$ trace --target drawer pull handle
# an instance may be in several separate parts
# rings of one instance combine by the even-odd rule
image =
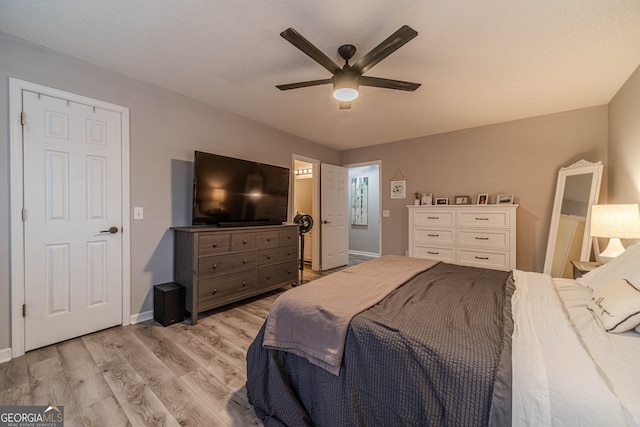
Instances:
[[[475,256],[476,259],[483,260],[489,260],[489,257],[485,257]]]
[[[243,259],[243,264],[246,264],[247,262],[247,260],[245,259]]]
[[[245,238],[242,242],[243,244],[247,244],[247,240]]]
[[[270,280],[270,275],[267,275],[266,278],[268,280]]]
[[[427,234],[429,238],[430,237],[439,237],[439,234]]]
[[[217,267],[217,264],[213,264],[212,268],[214,271]]]
[[[242,284],[242,287],[246,287],[247,284],[245,280]]]
[[[289,250],[287,253],[287,256],[290,256],[291,254],[291,253]]]
[[[437,216],[433,217],[435,216],[428,216],[430,217],[426,217],[431,220],[436,220],[440,218]]]
[[[266,257],[269,261],[271,259],[271,255],[266,255]]]
[[[217,242],[214,242],[212,246],[213,248],[217,248],[218,244]]]
[[[439,252],[431,251],[427,251],[427,253],[435,255],[439,255]]]
[[[291,239],[291,235],[287,235],[287,239],[291,240],[289,239]]]
[[[217,289],[213,289],[212,294],[213,295],[215,295],[217,293]]]
[[[268,243],[269,242],[271,241],[271,238],[268,238],[266,239]]]
[[[485,217],[475,217],[475,220],[480,220],[485,221],[490,219],[486,217]]]
[[[475,239],[478,240],[489,240],[489,238],[487,237],[477,237],[476,235]]]

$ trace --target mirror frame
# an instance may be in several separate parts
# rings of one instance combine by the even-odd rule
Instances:
[[[547,248],[543,272],[550,275],[552,266],[562,205],[567,176],[592,174],[591,188],[589,198],[585,229],[582,246],[580,261],[589,261],[591,248],[593,240],[590,234],[590,226],[591,206],[598,203],[603,170],[603,165],[601,161],[594,163],[585,160],[581,160],[571,165],[561,168],[558,174],[555,197],[553,207]]]

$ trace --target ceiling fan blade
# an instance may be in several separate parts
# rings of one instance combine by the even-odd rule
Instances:
[[[412,92],[421,86],[421,84],[395,80],[373,77],[365,76],[361,76],[359,83],[362,86],[367,86],[383,88],[408,91]]]
[[[362,75],[363,74],[378,63],[402,46],[418,35],[416,31],[407,25],[404,25],[390,36],[358,60],[352,67],[359,71]]]
[[[332,79],[323,79],[321,80],[317,80],[302,82],[287,84],[280,85],[276,85],[277,88],[281,90],[287,90],[307,87],[333,83],[332,82]]]
[[[347,109],[351,109],[351,102],[339,102],[339,106],[340,110]]]
[[[342,69],[310,42],[301,35],[293,28],[289,28],[280,34],[280,35],[303,52],[330,72],[334,74]]]

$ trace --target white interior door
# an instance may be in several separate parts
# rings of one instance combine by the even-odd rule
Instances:
[[[321,169],[321,270],[327,270],[348,264],[349,235],[347,226],[348,220],[348,168],[322,163]]]
[[[122,127],[120,113],[23,90],[23,111],[27,114],[23,129],[24,240],[25,350],[30,350],[122,323],[122,170]]]

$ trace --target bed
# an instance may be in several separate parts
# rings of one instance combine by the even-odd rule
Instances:
[[[367,265],[353,267],[337,278],[331,275],[286,292],[280,297],[247,353],[247,395],[265,426],[433,425],[438,426],[573,425],[640,426],[640,372],[633,364],[640,353],[640,335],[632,329],[640,323],[640,291],[628,284],[640,284],[640,246],[632,246],[620,257],[584,276],[582,280],[555,279],[543,274],[522,271],[504,272],[396,257],[383,257]],[[357,302],[369,298],[360,288],[348,289],[343,296],[332,294],[334,288],[348,288],[350,282],[372,282],[377,301],[361,311]],[[296,319],[279,313],[278,301],[294,300],[288,293],[301,293],[304,308]],[[325,340],[326,328],[346,323],[342,347]],[[296,347],[286,339],[276,343],[273,330],[284,329],[308,344]],[[352,304],[356,313],[346,322],[334,315]],[[381,288],[377,285],[408,270],[398,283]],[[331,350],[326,355],[317,354],[317,341]],[[339,300],[337,311],[328,308],[327,291],[331,300]],[[375,264],[391,274],[377,272]],[[423,271],[416,266],[424,261]],[[336,358],[336,364],[324,363]]]

